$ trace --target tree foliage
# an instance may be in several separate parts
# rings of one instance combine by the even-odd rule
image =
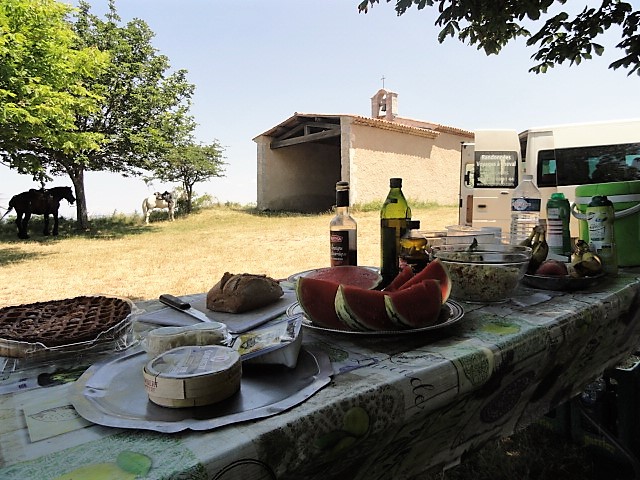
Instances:
[[[74,32],[66,20],[70,7],[52,0],[3,0],[0,4],[0,158],[4,164],[17,169],[21,173],[29,173],[41,181],[45,175],[43,164],[36,151],[43,149],[55,150],[67,154],[79,149],[90,151],[99,148],[102,137],[98,133],[79,130],[75,122],[77,116],[91,115],[98,109],[99,95],[87,87],[85,80],[98,74],[108,62],[108,55],[91,46],[77,48]]]
[[[99,111],[90,115],[80,115],[76,117],[76,124],[81,131],[100,133],[104,138],[99,150],[82,151],[73,156],[60,155],[60,152],[50,152],[51,170],[56,173],[67,172],[76,187],[79,224],[84,228],[88,222],[83,182],[84,171],[102,171],[119,172],[125,176],[142,174],[149,165],[172,146],[174,137],[184,124],[191,124],[189,115],[190,101],[195,87],[186,81],[186,70],[171,72],[168,58],[158,53],[151,43],[154,34],[143,20],[135,19],[122,26],[113,0],[109,0],[109,11],[103,20],[90,13],[90,5],[82,1],[74,26],[81,47],[94,47],[109,53],[111,60],[109,67],[100,75],[90,82],[90,88],[103,97]]]
[[[634,11],[631,4],[617,0],[603,0],[599,7],[585,6],[583,10],[572,18],[567,12],[560,12],[542,20],[553,4],[565,5],[566,0],[524,0],[515,2],[502,0],[395,0],[395,10],[399,16],[415,5],[419,10],[437,6],[439,14],[434,24],[441,28],[437,39],[441,43],[448,37],[454,37],[484,50],[487,55],[498,54],[507,43],[519,37],[527,37],[527,46],[537,46],[538,51],[531,56],[536,63],[529,71],[543,73],[556,65],[568,61],[573,65],[592,58],[593,54],[602,55],[604,47],[595,40],[613,25],[621,27],[621,41],[615,46],[624,52],[623,56],[609,65],[611,69],[626,68],[629,75],[635,73],[640,75],[640,11]],[[381,0],[362,0],[358,7],[359,11],[364,12]],[[545,22],[534,34],[527,27],[537,22]]]
[[[47,142],[41,131],[29,132],[32,138],[27,149],[29,156],[15,149],[11,166],[22,172],[40,171],[50,175],[68,175],[74,185],[77,202],[77,218],[80,229],[88,227],[88,219],[83,175],[88,171],[102,171],[119,172],[125,176],[141,174],[157,159],[174,145],[173,139],[194,126],[188,111],[194,86],[187,82],[185,69],[171,72],[168,58],[158,53],[151,43],[154,35],[144,20],[135,19],[123,25],[117,13],[114,1],[109,0],[109,10],[104,20],[91,13],[89,4],[82,0],[74,17],[67,16],[68,25],[64,31],[67,39],[66,48],[60,55],[78,55],[82,52],[93,52],[96,57],[104,55],[110,61],[99,71],[88,70],[80,61],[68,67],[70,79],[77,79],[92,101],[91,108],[68,109],[62,104],[66,124],[74,133],[93,140],[93,143]],[[34,18],[34,30],[29,39],[36,53],[45,35],[38,30],[46,21],[41,14]],[[57,4],[51,0],[9,0],[25,3],[25,11],[29,13],[42,3]],[[39,111],[35,117],[38,122],[46,123],[49,118]],[[8,18],[21,17],[13,9],[7,12]],[[60,133],[60,125],[52,123],[51,130]],[[15,74],[20,78],[25,74],[22,70]]]
[[[154,164],[153,169],[154,177],[166,182],[179,182],[186,196],[186,208],[188,213],[192,211],[193,188],[196,183],[203,182],[215,177],[222,177],[224,173],[224,166],[223,147],[216,141],[208,145],[200,145],[190,141],[183,145],[176,146]]]

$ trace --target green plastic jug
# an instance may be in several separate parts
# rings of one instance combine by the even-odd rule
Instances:
[[[605,196],[614,204],[615,216],[614,227],[617,252],[618,266],[623,267],[640,266],[640,180],[635,181],[615,182],[577,186],[575,192],[575,202],[572,208],[572,213],[579,221],[579,238],[589,242],[589,232],[587,222],[584,217],[587,207],[594,196]]]

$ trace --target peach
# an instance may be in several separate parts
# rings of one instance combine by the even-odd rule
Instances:
[[[564,276],[568,275],[568,270],[566,264],[558,260],[548,259],[543,262],[538,268],[535,273],[536,275],[545,276]]]

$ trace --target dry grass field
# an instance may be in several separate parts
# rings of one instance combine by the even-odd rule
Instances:
[[[86,294],[107,294],[127,297],[135,300],[156,298],[163,293],[181,295],[205,292],[227,271],[234,273],[258,273],[280,278],[308,269],[329,266],[329,246],[328,227],[332,214],[302,215],[263,214],[245,208],[215,207],[184,217],[177,217],[175,222],[166,221],[166,214],[156,213],[147,227],[140,217],[116,217],[93,220],[90,232],[74,233],[72,222],[63,222],[59,237],[42,237],[40,217],[33,217],[30,226],[30,240],[18,240],[15,231],[15,225],[6,221],[0,226],[0,306],[65,298]],[[354,212],[358,225],[359,261],[360,265],[379,265],[379,215],[377,211]],[[453,207],[433,207],[413,210],[413,218],[420,219],[424,229],[439,229],[457,223],[457,210]]]
[[[307,269],[329,266],[328,227],[332,213],[315,215],[267,214],[240,207],[214,207],[168,222],[165,214],[154,214],[148,227],[139,216],[115,216],[93,220],[89,232],[76,232],[72,221],[62,221],[59,237],[43,237],[41,216],[32,218],[29,240],[17,240],[15,225],[5,220],[0,226],[0,306],[12,305],[94,294],[119,295],[135,300],[156,299],[162,292],[183,295],[207,291],[227,271],[235,273],[263,273],[279,279]],[[630,477],[607,475],[586,451],[535,426],[501,441],[489,444],[464,460],[462,464],[443,473],[437,473],[422,480],[515,480],[534,479],[545,480],[566,479],[570,480],[621,479]],[[353,212],[358,224],[359,264],[364,265],[379,265],[379,213],[374,210]],[[448,225],[457,224],[457,208],[451,207],[413,208],[413,218],[420,219],[423,229],[442,229]]]

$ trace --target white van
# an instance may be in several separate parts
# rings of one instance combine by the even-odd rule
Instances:
[[[626,120],[532,128],[518,134],[513,130],[476,130],[474,143],[461,145],[461,171],[459,224],[477,227],[489,226],[502,228],[503,238],[509,233],[510,219],[510,202],[513,191],[524,173],[531,174],[542,195],[542,218],[546,216],[544,207],[553,192],[562,192],[571,203],[575,202],[575,187],[579,185],[632,180],[640,180],[640,119]],[[577,232],[577,221],[572,218],[571,232]]]

